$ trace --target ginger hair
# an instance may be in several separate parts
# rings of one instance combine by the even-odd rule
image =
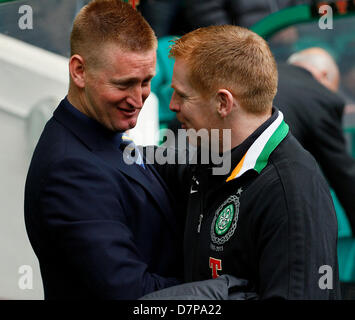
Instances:
[[[189,69],[189,80],[192,87],[202,94],[210,97],[222,88],[229,90],[246,111],[257,114],[263,114],[269,112],[272,107],[272,103],[277,91],[278,74],[275,60],[266,41],[255,33],[245,28],[229,25],[211,26],[197,29],[173,41],[170,51],[170,57],[183,59]]]

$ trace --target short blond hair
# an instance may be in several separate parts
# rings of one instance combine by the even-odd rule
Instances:
[[[275,60],[265,40],[253,32],[245,28],[229,25],[200,28],[186,34],[173,42],[170,52],[170,57],[183,59],[187,64],[190,70],[189,77],[192,86],[201,93],[208,96],[215,94],[219,88],[224,88],[230,90],[240,103],[244,109],[252,113],[266,113],[271,109],[273,100],[277,91],[278,74]]]
[[[97,57],[97,53],[100,53],[103,45],[107,43],[113,43],[118,45],[124,50],[138,52],[144,52],[157,49],[157,40],[154,32],[142,15],[130,5],[119,0],[94,0],[80,10],[74,21],[70,39],[71,49],[71,55],[78,54],[84,57],[91,62]]]

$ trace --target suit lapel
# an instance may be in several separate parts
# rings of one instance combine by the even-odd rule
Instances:
[[[167,219],[173,230],[176,232],[176,217],[173,215],[169,201],[172,199],[163,182],[160,178],[159,174],[152,170],[156,178],[160,185],[155,187],[149,177],[148,173],[144,172],[134,164],[129,165],[124,162],[122,152],[115,143],[115,134],[107,129],[97,122],[91,119],[83,119],[73,114],[69,109],[73,106],[68,106],[69,102],[65,98],[54,112],[54,118],[69,130],[85,145],[94,153],[110,165],[110,166],[119,170],[125,175],[129,177],[142,186],[145,190],[154,200],[162,213]],[[166,193],[170,198],[165,197]],[[152,165],[148,167],[152,169]]]
[[[102,159],[111,166],[117,169],[122,173],[141,185],[144,189],[152,198],[165,218],[167,219],[172,228],[175,233],[176,231],[176,218],[173,213],[172,208],[168,200],[171,200],[171,196],[166,188],[164,183],[160,179],[159,175],[155,172],[151,172],[152,176],[154,174],[156,182],[159,182],[159,186],[155,186],[150,177],[148,172],[145,172],[135,164],[130,165],[125,163],[123,159],[123,152],[114,146],[110,147],[108,146],[107,148],[99,150],[94,151],[95,154]],[[149,170],[153,171],[151,166],[150,166],[144,170]]]
[[[151,170],[152,175],[154,175],[156,180],[158,181],[163,193],[161,191],[157,193],[156,197],[161,199],[158,205],[160,204],[160,208],[164,213],[169,221],[172,225],[175,232],[178,230],[176,230],[177,222],[177,216],[175,215],[179,214],[175,209],[174,207],[175,201],[164,181],[156,170],[153,166],[154,165],[148,165]],[[165,195],[167,195],[162,197],[161,194]]]

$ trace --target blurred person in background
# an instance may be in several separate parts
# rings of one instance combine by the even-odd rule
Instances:
[[[189,0],[141,0],[138,8],[139,10],[151,26],[155,32],[158,38],[170,35],[179,35],[189,31],[189,22],[186,17],[186,5],[185,3],[191,1]]]
[[[308,0],[231,0],[188,0],[186,3],[186,12],[189,21],[194,29],[211,25],[216,25],[231,24],[249,28],[254,24],[269,14],[276,12],[287,7],[303,4],[312,2]]]
[[[346,67],[346,70],[343,70],[342,82],[341,93],[344,97],[348,105],[352,105],[352,109],[353,108],[355,107],[355,64],[352,65],[348,63]]]
[[[339,88],[340,76],[337,64],[330,54],[322,48],[313,47],[295,53],[289,57],[288,63],[280,63],[278,67],[279,78],[278,85],[278,91],[274,101],[275,105],[284,113],[285,120],[289,125],[291,131],[305,149],[309,151],[316,159],[330,185],[334,190],[349,219],[353,234],[355,234],[355,161],[349,153],[343,131],[342,120],[345,102],[337,93]]]

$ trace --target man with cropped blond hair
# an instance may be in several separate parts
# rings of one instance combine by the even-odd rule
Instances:
[[[96,0],[83,7],[75,19],[71,36],[71,56],[69,62],[70,83],[68,95],[62,101],[45,127],[34,153],[27,177],[25,192],[25,216],[27,232],[33,248],[39,260],[44,287],[45,299],[136,299],[150,292],[180,283],[177,278],[181,273],[179,232],[172,200],[172,196],[154,168],[142,162],[142,155],[131,145],[137,156],[130,166],[123,160],[128,140],[124,133],[135,126],[141,109],[150,92],[150,82],[155,73],[157,40],[153,31],[141,15],[129,5],[119,0]]]
[[[238,292],[238,298],[327,299],[337,299],[340,295],[337,256],[337,221],[328,186],[312,156],[304,150],[290,132],[281,112],[272,104],[277,88],[277,71],[274,59],[265,41],[250,30],[235,26],[213,26],[193,31],[176,40],[171,49],[171,55],[175,60],[172,84],[174,91],[170,105],[184,129],[230,130],[231,149],[224,154],[231,157],[232,168],[226,175],[213,175],[212,165],[198,165],[188,168],[191,174],[184,241],[184,273],[186,283],[216,278],[222,275],[231,275],[239,280],[232,282],[240,285],[228,289],[230,294]],[[165,289],[165,297],[181,292],[178,287]],[[180,191],[183,195],[184,189],[181,184]],[[176,193],[177,198],[183,197]]]

